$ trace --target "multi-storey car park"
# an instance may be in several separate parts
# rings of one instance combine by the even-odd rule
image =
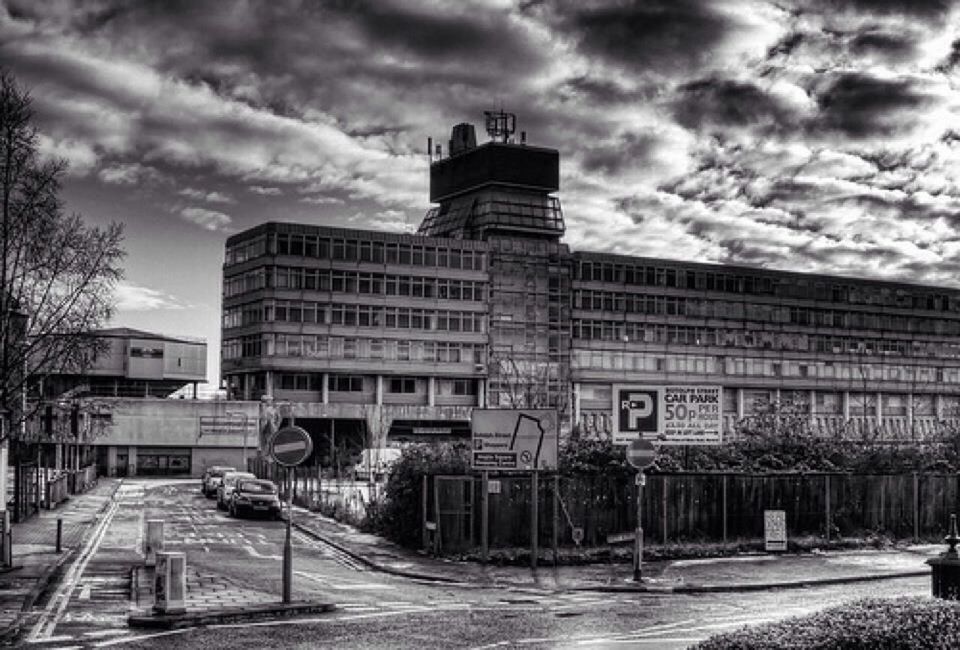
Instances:
[[[324,441],[343,431],[370,446],[384,446],[393,440],[468,437],[471,410],[478,407],[533,407],[561,409],[564,433],[575,427],[584,435],[604,436],[611,431],[612,385],[627,382],[658,384],[709,384],[723,386],[724,434],[733,434],[735,422],[772,403],[789,403],[810,413],[811,433],[838,435],[872,433],[885,438],[929,438],[960,422],[960,290],[836,276],[570,250],[563,242],[564,222],[559,202],[559,152],[510,141],[501,114],[487,117],[494,140],[477,146],[472,125],[454,126],[447,157],[430,155],[430,209],[415,235],[270,222],[228,238],[224,268],[222,373],[233,399],[262,399]]]

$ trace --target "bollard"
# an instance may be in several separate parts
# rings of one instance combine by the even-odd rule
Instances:
[[[156,553],[156,567],[154,579],[154,602],[153,611],[157,614],[181,614],[185,612],[186,567],[186,560],[184,552],[165,552],[161,551]]]
[[[157,553],[164,551],[164,538],[163,527],[164,521],[159,519],[146,520],[146,532],[143,543],[144,565],[148,567],[156,565],[157,557]]]
[[[960,541],[957,526],[957,514],[950,514],[950,531],[943,541],[949,545],[948,550],[942,553],[938,557],[929,559],[925,562],[931,566],[932,593],[933,597],[952,600],[960,600],[960,555],[957,551],[956,547]]]
[[[56,553],[62,553],[62,526],[63,522],[62,518],[57,518],[56,537]]]
[[[2,557],[0,557],[0,564],[5,567],[9,568],[13,566],[12,553],[12,529],[10,519],[10,512],[7,510],[2,510],[2,520],[0,520],[0,553],[2,553]]]

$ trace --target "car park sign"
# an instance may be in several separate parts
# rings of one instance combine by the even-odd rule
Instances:
[[[613,407],[612,418],[614,444],[629,445],[633,440],[644,439],[655,441],[662,445],[707,445],[720,444],[722,440],[722,387],[713,385],[613,385]]]
[[[313,446],[309,433],[299,426],[288,426],[277,431],[273,436],[270,443],[270,454],[278,464],[290,467],[300,465],[311,455]]]

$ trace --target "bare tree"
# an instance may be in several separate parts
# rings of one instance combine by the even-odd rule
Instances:
[[[15,434],[40,403],[24,409],[26,390],[53,372],[75,372],[88,366],[102,348],[102,342],[90,333],[106,324],[113,312],[113,290],[121,276],[123,226],[115,223],[102,228],[86,225],[79,215],[66,213],[60,195],[60,181],[66,169],[65,160],[45,160],[40,156],[36,130],[32,125],[31,98],[10,73],[0,69],[0,374],[0,405],[11,417],[7,438]]]

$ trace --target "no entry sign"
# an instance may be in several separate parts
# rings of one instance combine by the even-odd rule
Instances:
[[[643,469],[652,464],[656,456],[656,449],[650,441],[639,439],[631,442],[626,451],[626,456],[629,463],[634,467],[638,469]]]
[[[312,440],[308,432],[298,426],[290,426],[278,430],[274,435],[271,441],[270,448],[271,455],[277,463],[289,467],[296,466],[304,462],[310,455],[312,451]]]

